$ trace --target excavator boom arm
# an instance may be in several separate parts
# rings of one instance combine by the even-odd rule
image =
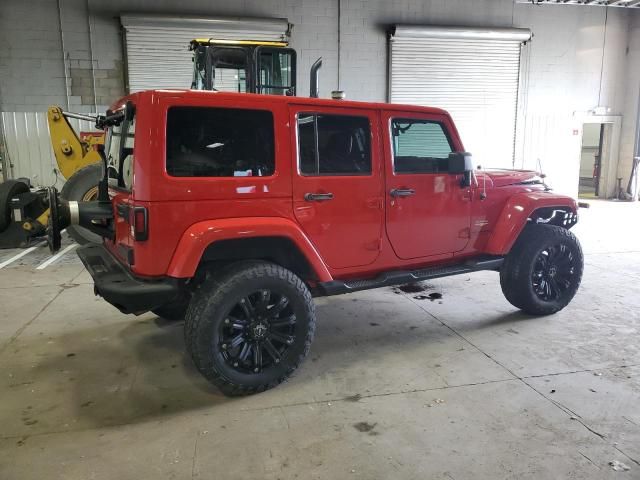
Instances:
[[[77,171],[85,166],[101,161],[98,152],[94,151],[92,147],[95,144],[104,143],[104,136],[91,136],[87,142],[81,139],[69,122],[67,117],[78,118],[86,120],[95,120],[95,118],[88,115],[76,114],[72,114],[65,112],[58,106],[51,106],[48,110],[47,114],[51,143],[59,170],[64,177],[68,179]]]

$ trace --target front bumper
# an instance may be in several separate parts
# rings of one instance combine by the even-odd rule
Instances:
[[[77,252],[84,265],[94,280],[94,289],[96,294],[101,296],[108,302],[124,313],[141,313],[160,306],[178,296],[180,290],[178,280],[170,278],[163,278],[159,280],[147,280],[136,277],[102,245],[92,244],[80,247]]]

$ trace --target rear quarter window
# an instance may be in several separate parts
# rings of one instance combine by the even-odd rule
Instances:
[[[275,173],[274,128],[273,116],[271,111],[224,108],[192,107],[171,107],[168,112],[166,138],[166,170],[169,175],[179,177],[220,177],[271,176]]]

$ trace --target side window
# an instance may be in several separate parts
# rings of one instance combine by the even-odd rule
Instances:
[[[393,119],[391,123],[391,130],[395,173],[430,173],[447,172],[448,156],[453,150],[449,137],[443,125],[438,122],[413,119]]]
[[[298,117],[298,142],[299,170],[302,175],[367,175],[371,174],[370,131],[369,119],[365,117],[300,113]]]
[[[212,85],[216,90],[242,93],[246,92],[247,74],[247,54],[245,50],[241,48],[215,48],[210,50],[211,54],[212,74]]]
[[[267,176],[273,175],[275,168],[273,117],[271,111],[219,108],[183,107],[171,107],[168,112],[166,138],[166,167],[168,175],[182,177],[210,177]]]

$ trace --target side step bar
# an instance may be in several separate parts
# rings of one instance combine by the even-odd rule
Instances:
[[[317,289],[319,294],[327,296],[340,294],[388,286],[392,286],[443,277],[485,270],[498,270],[504,261],[504,257],[500,257],[488,256],[458,264],[444,266],[434,267],[411,271],[393,271],[385,272],[373,279],[355,279],[342,281],[338,280],[318,283]]]

